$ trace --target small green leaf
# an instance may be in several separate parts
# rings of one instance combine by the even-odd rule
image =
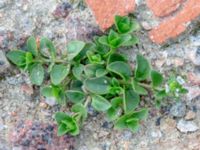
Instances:
[[[114,49],[115,49],[121,46],[128,41],[131,40],[131,35],[127,34],[121,35],[114,31],[115,30],[110,30],[109,35],[107,36],[103,36],[99,38],[99,42],[104,45],[108,46]]]
[[[106,116],[109,120],[110,121],[116,120],[120,115],[121,108],[116,108],[112,107],[108,109],[106,113]]]
[[[78,54],[74,59],[75,63],[76,62],[82,61],[81,60],[86,58],[88,56],[86,55],[87,51],[91,51],[91,50],[95,49],[95,44],[93,43],[86,43],[84,47]]]
[[[68,43],[67,48],[68,59],[71,60],[79,54],[84,47],[85,45],[85,43],[81,41],[72,41]]]
[[[55,85],[59,85],[66,77],[69,73],[70,67],[69,65],[67,66],[60,64],[58,65],[54,65],[52,69],[50,74],[51,80],[51,82]]]
[[[25,70],[29,68],[29,67],[33,62],[33,57],[32,53],[28,52],[26,54],[26,65]]]
[[[72,118],[73,120],[73,126],[74,124],[72,131],[71,129],[69,133],[73,136],[74,136],[78,135],[80,131],[79,126],[77,122],[74,118]]]
[[[103,36],[99,38],[99,43],[101,43],[103,45],[110,46],[109,42],[108,41],[108,37],[107,36]]]
[[[70,89],[73,90],[78,91],[82,91],[82,89],[83,83],[79,80],[72,80],[71,84],[70,85]]]
[[[102,65],[98,64],[89,64],[84,67],[84,72],[86,75],[86,76],[91,78],[92,77],[96,77],[96,74],[97,70],[102,69],[104,69]]]
[[[100,54],[92,52],[93,51],[87,51],[87,54],[86,52],[89,62],[92,64],[102,64],[105,62],[102,60],[102,56]]]
[[[117,74],[123,78],[125,80],[129,79],[129,78],[131,75],[131,70],[130,66],[126,63],[118,61],[117,61],[115,62],[114,62],[108,65],[107,68],[108,70]]]
[[[58,126],[58,130],[57,134],[58,136],[62,136],[66,134],[69,130],[68,130],[66,125],[65,124],[61,124]]]
[[[163,79],[162,75],[158,72],[154,70],[151,71],[151,75],[152,83],[153,87],[157,87],[161,85],[163,81]]]
[[[106,69],[101,68],[96,70],[96,75],[95,73],[96,77],[100,77],[104,76],[108,73]]]
[[[127,128],[129,129],[134,133],[138,131],[140,126],[139,121],[140,120],[134,118],[130,120],[127,120]]]
[[[132,87],[133,85],[133,89],[136,90],[134,91],[140,95],[147,95],[148,93],[146,89],[145,90],[142,86],[141,87],[137,81],[133,80]]]
[[[75,119],[68,115],[62,112],[58,112],[55,114],[55,118],[59,126],[58,131],[58,136],[65,135],[63,134],[69,133],[74,136],[78,134],[79,134],[79,127]]]
[[[110,63],[118,61],[123,62],[127,62],[127,58],[126,60],[125,56],[122,55],[117,53],[112,53],[114,54],[111,54],[108,60],[108,64],[110,64]]]
[[[123,98],[119,97],[116,97],[111,100],[112,107],[116,108],[119,107],[121,107],[119,106],[123,104]]]
[[[132,32],[138,30],[140,27],[137,21],[132,19],[127,16],[115,16],[115,25],[118,31],[118,32],[123,33],[123,34]]]
[[[81,80],[83,71],[84,71],[84,65],[80,64],[76,65],[75,65],[72,70],[72,72],[75,78],[79,80]]]
[[[96,78],[86,79],[84,83],[85,88],[89,91],[93,93],[102,95],[105,94],[109,93],[109,88],[110,82],[108,78],[104,77],[100,77]]]
[[[132,117],[130,118],[137,118],[139,120],[145,120],[148,116],[148,109],[144,108],[138,111],[134,111],[133,114],[132,112],[130,116]]]
[[[69,90],[67,91],[66,92],[67,98],[74,103],[81,103],[85,98],[85,96],[83,92],[77,91]]]
[[[124,95],[125,95],[124,98],[124,104],[125,112],[127,113],[132,111],[136,108],[138,107],[140,100],[140,98],[138,94],[134,91],[133,90],[132,88],[128,88],[130,89],[126,89]]]
[[[65,104],[65,100],[66,100],[64,89],[61,87],[50,85],[52,86],[47,86],[42,88],[41,91],[42,96],[43,96],[50,99],[54,99],[60,104]]]
[[[128,117],[127,115],[124,115],[119,118],[118,119],[115,123],[115,124],[114,128],[120,130],[126,129],[127,128],[127,124],[126,119],[127,121]]]
[[[66,113],[62,112],[57,112],[55,115],[55,119],[58,124],[62,123],[63,120],[67,120],[70,119],[70,115],[69,117]]]
[[[43,66],[39,63],[36,63],[31,67],[30,72],[30,78],[32,83],[39,86],[40,85],[43,83],[44,77],[44,70]]]
[[[43,87],[41,90],[42,97],[43,96],[48,98],[52,97],[55,97],[53,90],[53,87],[49,86],[45,86],[47,87]]]
[[[157,100],[158,99],[162,99],[167,96],[167,94],[165,90],[165,89],[162,90],[157,92],[155,96]]]
[[[26,53],[23,51],[17,50],[12,51],[8,52],[7,56],[8,58],[11,62],[19,67],[25,67],[26,63]]]
[[[139,81],[145,80],[149,77],[151,68],[150,69],[150,65],[148,61],[148,60],[141,55],[137,55],[136,62],[137,60],[137,63],[135,71],[135,78]]]
[[[32,53],[34,55],[32,56],[37,56],[38,54],[37,46],[36,39],[32,36],[28,38],[27,43],[27,47],[28,51]]]
[[[40,51],[44,56],[49,57],[48,51],[50,54],[51,59],[53,59],[54,60],[56,56],[56,50],[52,42],[52,41],[45,37],[42,37],[40,41],[40,50],[42,51]]]
[[[96,109],[98,111],[104,111],[108,110],[111,106],[111,105],[108,100],[107,101],[104,97],[97,95],[93,95],[92,98],[92,104],[91,102],[92,108],[93,106],[95,110]]]
[[[71,109],[73,112],[78,113],[81,117],[82,123],[87,117],[87,110],[82,104],[78,103],[78,104],[73,105]]]
[[[128,41],[124,43],[123,42],[123,46],[132,46],[136,44],[139,44],[139,38],[135,36],[132,35],[131,39]]]

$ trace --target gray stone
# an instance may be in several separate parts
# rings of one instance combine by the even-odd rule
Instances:
[[[192,50],[189,55],[191,61],[194,65],[199,66],[200,66],[200,46],[196,47],[196,49]]]
[[[2,73],[6,71],[10,66],[10,65],[4,53],[2,53],[4,52],[0,50],[0,73]]]
[[[183,117],[185,115],[186,111],[186,106],[183,102],[179,102],[175,104],[171,107],[170,112],[170,114],[175,117]]]
[[[52,97],[48,98],[45,98],[45,101],[48,105],[53,106],[57,104],[56,99]]]
[[[194,132],[198,130],[200,128],[192,121],[186,121],[182,119],[178,122],[177,127],[177,128],[180,132],[185,133],[190,132]]]
[[[6,5],[6,0],[1,0],[0,3],[0,9],[5,7]]]

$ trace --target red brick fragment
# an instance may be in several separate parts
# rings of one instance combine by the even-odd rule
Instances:
[[[166,16],[178,9],[179,7],[183,1],[184,0],[147,0],[147,6],[152,10],[155,15],[161,17]]]
[[[158,26],[152,30],[150,31],[149,35],[153,42],[160,44],[164,43],[167,39],[173,38],[177,36],[186,30],[187,25],[190,21],[194,19],[200,15],[200,0],[187,0],[184,5],[181,11],[177,13],[177,15],[168,19],[163,22]]]
[[[114,22],[114,17],[115,15],[119,15],[123,16],[128,14],[129,13],[134,11],[135,7],[135,0],[86,0],[86,2],[90,8],[91,8],[93,12],[95,17],[98,24],[101,28],[103,30],[105,30],[112,26]]]

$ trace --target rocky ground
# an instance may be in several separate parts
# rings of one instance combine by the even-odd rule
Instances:
[[[130,60],[134,63],[135,53],[139,52],[147,56],[151,61],[154,67],[164,73],[167,78],[171,72],[187,78],[187,82],[186,86],[189,92],[186,96],[182,97],[178,103],[173,102],[159,110],[152,108],[148,119],[143,124],[140,131],[134,135],[128,131],[115,131],[111,123],[107,122],[105,116],[97,113],[89,109],[90,117],[86,122],[79,136],[74,138],[68,137],[58,138],[55,133],[55,127],[53,123],[52,114],[57,111],[64,108],[54,104],[49,104],[40,96],[38,88],[31,85],[26,73],[20,72],[14,67],[9,64],[5,57],[6,52],[12,49],[17,48],[23,49],[27,38],[31,35],[39,37],[44,36],[51,38],[54,42],[58,51],[62,52],[69,41],[73,39],[78,39],[86,41],[90,40],[95,35],[102,33],[96,24],[90,9],[80,1],[76,0],[69,1],[65,0],[1,0],[0,3],[0,150],[58,150],[66,149],[83,150],[158,150],[162,149],[169,150],[200,150],[200,52],[200,20],[199,18],[191,24],[186,32],[174,40],[170,41],[163,45],[157,45],[151,42],[148,36],[148,31],[158,24],[159,20],[155,19],[152,14],[141,1],[137,1],[138,6],[135,15],[143,28],[138,34],[141,40],[140,44],[128,50],[120,50],[129,55]]]

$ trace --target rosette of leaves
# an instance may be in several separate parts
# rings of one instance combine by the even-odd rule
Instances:
[[[166,93],[162,75],[158,72],[152,69],[148,60],[140,54],[137,54],[136,59],[135,70],[132,69],[126,56],[116,51],[118,48],[126,46],[133,46],[139,42],[138,38],[133,33],[139,29],[139,25],[133,18],[116,16],[115,19],[115,27],[106,35],[94,38],[93,42],[89,43],[85,43],[81,41],[73,41],[68,43],[66,47],[67,54],[62,57],[56,54],[56,49],[51,41],[46,38],[42,38],[36,42],[35,37],[30,37],[27,41],[27,48],[25,51],[19,50],[10,51],[7,55],[8,59],[15,65],[29,73],[32,83],[41,87],[41,95],[47,98],[55,99],[60,104],[70,103],[71,109],[71,113],[57,112],[55,115],[55,119],[58,125],[58,135],[60,136],[68,133],[74,136],[80,133],[80,127],[87,118],[88,116],[88,104],[96,110],[96,111],[104,113],[110,121],[113,121],[116,129],[129,129],[134,132],[135,132],[139,129],[141,120],[147,119],[148,113],[148,109],[140,106],[141,96],[147,96],[153,92],[156,101],[159,101],[168,95]],[[177,84],[170,82],[171,89],[177,88]]]

